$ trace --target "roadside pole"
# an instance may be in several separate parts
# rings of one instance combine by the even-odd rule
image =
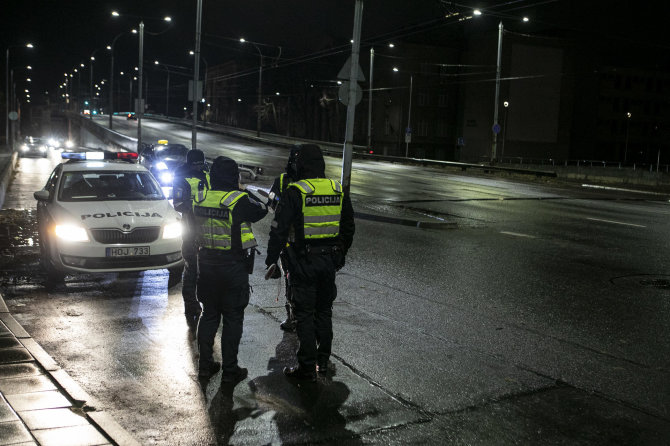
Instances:
[[[358,79],[360,40],[363,9],[363,0],[356,0],[355,8],[352,52],[349,79],[349,84],[346,125],[345,139],[343,155],[341,181],[345,194],[348,194],[351,181],[351,175],[353,148],[353,141],[356,100],[357,92],[356,88]]]

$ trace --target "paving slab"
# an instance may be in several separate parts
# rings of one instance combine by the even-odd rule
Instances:
[[[56,387],[50,379],[43,375],[38,375],[36,376],[22,377],[14,378],[0,379],[0,390],[5,396],[53,390],[57,389]]]
[[[33,438],[21,421],[11,421],[9,422],[0,423],[0,445],[14,445],[23,442],[29,442],[33,440]]]
[[[0,379],[24,376],[29,376],[38,375],[42,373],[39,368],[35,363],[18,363],[16,364],[0,364]]]
[[[29,411],[24,411],[20,413],[21,418],[30,430],[47,429],[51,429],[61,427],[69,427],[90,424],[83,414],[80,414],[70,408],[58,408],[56,409],[49,409]]]
[[[32,432],[40,444],[44,446],[97,446],[110,444],[108,440],[94,427],[90,425],[83,425],[79,426],[64,427],[51,429],[37,430]]]
[[[6,398],[10,405],[18,412],[29,410],[70,407],[71,405],[69,401],[58,391],[47,391],[43,392],[12,395],[6,395]]]

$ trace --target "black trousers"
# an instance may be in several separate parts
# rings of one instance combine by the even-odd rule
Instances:
[[[182,256],[184,260],[184,266],[182,274],[182,295],[184,303],[185,315],[200,314],[201,307],[196,297],[197,271],[197,249],[194,240],[190,239],[184,238],[182,245]]]
[[[233,373],[237,366],[237,358],[240,340],[243,332],[244,311],[249,301],[249,290],[248,275],[245,263],[242,259],[225,261],[218,263],[207,263],[198,258],[198,272],[197,289],[198,299],[203,303],[203,312],[198,323],[197,338],[200,355],[199,363],[202,368],[213,361],[213,349],[214,341],[221,319],[223,323],[221,336],[222,368],[224,373],[228,372]]]
[[[290,269],[290,274],[293,306],[297,323],[297,335],[300,343],[297,353],[297,357],[300,367],[304,367],[309,370],[313,370],[317,362],[323,364],[327,362],[331,353],[333,335],[332,324],[332,306],[337,294],[335,278],[337,260],[334,254],[308,254],[296,258]]]

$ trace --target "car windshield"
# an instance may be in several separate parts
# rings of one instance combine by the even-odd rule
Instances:
[[[171,145],[157,147],[155,152],[157,157],[165,159],[166,158],[175,159],[184,158],[184,160],[189,149],[181,144],[169,144]]]
[[[161,189],[149,172],[109,171],[74,171],[64,173],[60,186],[58,197],[59,201],[107,201],[130,200],[138,201],[143,200],[163,200],[164,196]]]

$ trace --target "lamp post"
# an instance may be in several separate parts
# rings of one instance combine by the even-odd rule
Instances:
[[[90,76],[89,87],[89,92],[90,96],[89,99],[91,108],[91,112],[89,117],[92,121],[95,101],[94,102],[93,81],[93,73],[94,67],[95,55],[102,47],[94,50],[90,57],[90,61],[89,65],[90,69],[89,72]]]
[[[632,116],[631,112],[627,112],[626,115],[626,129],[625,146],[624,159],[624,163],[626,163],[627,159],[627,153],[629,134],[629,130],[630,120]]]
[[[109,108],[109,127],[111,131],[113,124],[113,97],[114,75],[114,49],[116,41],[123,35],[127,34],[127,32],[123,32],[115,36],[109,48],[111,54],[110,61],[110,83]]]
[[[22,47],[30,48],[34,48],[33,44],[29,43],[23,45],[14,45],[6,47],[6,64],[5,68],[6,90],[5,98],[6,100],[6,115],[5,138],[5,142],[8,147],[10,147],[9,140],[9,115],[10,111],[9,96],[9,72],[10,50],[11,48]]]
[[[257,101],[257,137],[260,137],[261,123],[262,99],[262,83],[263,61],[264,56],[258,45],[260,44],[250,41],[240,37],[239,41],[242,43],[250,43],[254,46],[258,53],[260,58],[259,65],[259,76],[258,80]],[[278,60],[281,55],[281,46],[279,46],[279,53],[276,60]]]
[[[157,60],[155,60],[154,63],[155,65],[160,66],[162,65],[165,69],[167,74],[166,89],[166,101],[165,116],[168,117],[169,115],[169,97],[170,75],[170,71],[167,66],[166,64],[162,64]]]
[[[203,84],[203,97],[207,97],[207,89],[208,67],[208,63],[205,58],[201,55],[200,56],[200,57],[203,62],[205,66],[205,72]],[[192,50],[190,50],[188,54],[192,56],[196,53]],[[205,119],[203,123],[205,126],[206,124],[206,119],[207,115],[205,112]]]
[[[140,153],[142,146],[142,127],[141,123],[144,109],[144,103],[142,97],[142,92],[144,48],[144,36],[145,30],[144,19],[138,16],[123,14],[126,16],[140,19],[139,28],[139,46],[138,57],[139,61],[138,66],[138,110],[136,111],[137,123],[137,152]],[[170,23],[172,21],[171,17],[167,16],[160,20]],[[116,11],[112,11],[112,17],[118,17],[122,14]],[[157,33],[147,33],[151,35],[159,35],[167,31],[167,29]],[[200,3],[203,0],[199,0]]]
[[[198,101],[199,99],[197,94],[198,90],[200,57],[201,39],[202,15],[202,0],[197,0],[196,17],[195,43],[194,54],[194,71],[192,97],[192,149],[197,149],[197,119]]]
[[[501,153],[501,162],[504,157],[504,153],[506,138],[506,132],[507,126],[506,124],[508,111],[509,103],[508,101],[504,101],[503,104],[504,109],[503,124],[503,131]]]
[[[372,106],[373,84],[373,76],[374,54],[374,48],[370,47],[370,64],[369,75],[370,81],[369,85],[368,112],[368,117],[367,140],[367,147],[370,151],[372,144]]]

